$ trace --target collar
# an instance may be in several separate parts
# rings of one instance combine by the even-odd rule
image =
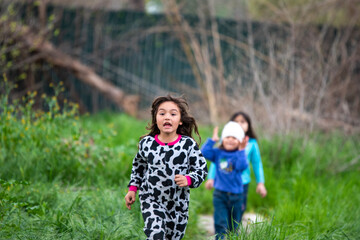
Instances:
[[[164,143],[159,140],[158,135],[159,134],[155,135],[155,141],[162,146],[168,145],[169,146],[175,145],[178,141],[179,142],[182,136],[179,134],[178,133],[178,137],[175,141],[168,143]]]

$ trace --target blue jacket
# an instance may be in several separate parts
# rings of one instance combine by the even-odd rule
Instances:
[[[212,162],[216,164],[216,177],[214,183],[214,188],[221,191],[233,193],[237,194],[243,192],[243,186],[241,174],[248,166],[244,149],[240,151],[236,150],[232,151],[227,151],[223,149],[213,148],[216,142],[211,139],[207,139],[207,140],[202,147],[201,151],[205,158]]]
[[[256,139],[252,138],[250,138],[245,150],[248,162],[249,163],[251,163],[255,176],[257,184],[258,183],[265,183],[264,173],[263,168],[259,147]],[[250,170],[250,165],[242,174],[242,180],[243,184],[247,184],[250,183],[251,179]],[[213,164],[211,164],[208,175],[208,179],[214,179],[216,174],[216,166]]]

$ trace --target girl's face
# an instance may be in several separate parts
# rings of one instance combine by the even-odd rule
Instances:
[[[236,122],[242,127],[245,133],[246,134],[248,130],[249,126],[248,122],[246,120],[242,115],[238,115],[234,120]]]
[[[222,144],[225,150],[230,151],[231,151],[235,150],[239,148],[240,142],[237,138],[229,136],[230,137],[226,137],[222,140]]]
[[[172,134],[176,134],[176,133],[178,126],[182,124],[181,119],[180,109],[179,108],[174,102],[168,101],[169,102],[164,102],[159,105],[156,116],[156,124],[160,131],[160,134],[166,134],[170,135]]]

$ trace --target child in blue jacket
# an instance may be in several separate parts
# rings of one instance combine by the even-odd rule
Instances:
[[[216,177],[214,183],[213,203],[214,207],[214,218],[216,239],[222,239],[228,231],[235,231],[241,223],[243,192],[243,186],[241,174],[248,166],[244,149],[247,143],[248,138],[244,138],[245,134],[241,126],[237,122],[229,121],[224,127],[221,138],[222,140],[221,144],[219,148],[214,148],[215,143],[218,141],[217,134],[214,133],[213,138],[206,141],[201,150],[205,158],[214,163],[216,167]]]
[[[241,111],[233,114],[230,121],[234,121],[238,123],[242,128],[249,139],[245,149],[245,151],[249,165],[251,164],[256,180],[256,192],[263,198],[267,195],[267,191],[265,185],[265,180],[263,166],[260,153],[259,146],[257,140],[257,136],[253,128],[251,118],[247,113]],[[249,184],[251,180],[250,171],[250,166],[242,173],[243,191],[244,189],[243,195],[242,214],[245,210],[247,205],[247,199]],[[212,189],[214,184],[214,179],[216,176],[216,171],[215,173],[216,165],[212,163],[209,170],[208,179],[205,185],[208,190]],[[217,135],[217,130],[214,134],[216,139]]]

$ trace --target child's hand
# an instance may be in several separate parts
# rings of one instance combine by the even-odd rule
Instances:
[[[136,192],[132,191],[128,191],[128,192],[125,197],[126,207],[130,210],[131,210],[131,206],[135,201],[136,196]]]
[[[218,132],[218,126],[216,126],[213,131],[213,133],[212,140],[216,142],[219,141]]]
[[[206,189],[211,190],[213,187],[214,183],[214,179],[210,179],[206,181],[205,186]]]
[[[188,182],[186,177],[183,175],[175,175],[175,179],[174,179],[176,184],[181,187],[184,187],[188,186]]]
[[[256,192],[263,198],[267,195],[267,191],[264,184],[262,183],[258,183],[256,188]]]
[[[249,138],[250,137],[246,136],[245,137],[240,143],[238,150],[244,150],[248,142]]]

